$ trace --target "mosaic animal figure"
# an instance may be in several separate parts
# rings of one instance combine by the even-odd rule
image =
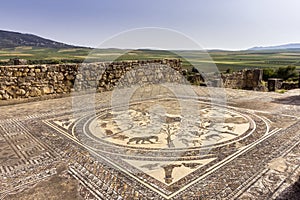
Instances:
[[[199,140],[191,140],[191,141],[195,147],[197,144],[201,145],[203,143]]]
[[[182,165],[191,169],[194,169],[203,164],[199,163],[182,163]]]
[[[224,137],[218,134],[209,134],[211,135],[206,135],[205,138],[205,140],[209,140],[207,141],[213,140],[217,141],[223,139]]]
[[[151,140],[155,140],[155,142],[158,142],[158,138],[159,140],[158,136],[148,136],[144,137],[136,137],[130,138],[128,142],[126,143],[128,144],[132,144],[130,143],[135,142],[135,144],[145,144],[145,142],[147,142],[152,144],[155,143]]]
[[[181,141],[187,148],[189,145],[189,140],[188,140],[184,138],[180,138],[179,141]]]
[[[101,127],[102,128],[106,128],[107,124],[108,123],[102,122],[104,123],[98,122],[95,127],[96,128]]]
[[[113,131],[109,130],[110,129],[105,129],[105,133],[108,137],[109,136],[113,135]]]
[[[189,144],[193,144],[195,146],[198,144],[202,145],[201,144],[203,143],[199,140],[188,140],[184,138],[180,138],[179,141],[180,141],[187,147],[191,145]]]
[[[191,134],[195,136],[200,137],[210,131],[205,129],[201,129],[198,131],[190,131]]]
[[[225,125],[227,126],[223,126],[223,128],[227,128],[227,130],[232,131],[234,131],[235,127],[233,126]]]
[[[166,116],[166,123],[180,122],[181,120],[181,118],[179,117],[174,117]]]
[[[227,131],[222,131],[219,133],[226,134],[230,134],[231,135],[238,136],[238,134],[236,133],[231,132]]]
[[[124,135],[116,135],[111,138],[116,139],[122,140],[125,141],[123,140],[130,138]]]
[[[149,170],[153,170],[160,166],[160,164],[158,163],[153,163],[155,164],[150,164],[142,165],[141,168],[145,168]]]

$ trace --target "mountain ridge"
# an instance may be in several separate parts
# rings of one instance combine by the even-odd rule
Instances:
[[[33,47],[48,48],[60,49],[77,48],[87,48],[89,49],[91,47],[85,47],[81,46],[71,45],[61,42],[59,42],[32,34],[26,33],[22,33],[14,31],[2,30],[0,30],[0,49],[7,48],[13,48],[23,46]],[[260,51],[267,50],[265,51],[295,50],[300,50],[300,43],[291,43],[287,44],[268,46],[258,46],[254,47],[244,50],[235,50],[213,49],[205,49],[210,52],[219,51]]]
[[[300,43],[291,43],[287,44],[278,45],[270,46],[263,46],[253,47],[247,50],[254,50],[252,51],[263,50],[288,50],[299,49],[300,51]]]

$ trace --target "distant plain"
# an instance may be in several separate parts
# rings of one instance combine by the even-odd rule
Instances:
[[[86,61],[86,57],[90,61],[127,60],[146,60],[168,58],[181,58],[183,61],[183,67],[190,68],[191,64],[204,68],[210,67],[215,64],[220,71],[225,71],[228,69],[235,71],[245,68],[276,68],[289,65],[296,66],[297,70],[300,70],[300,50],[282,50],[272,51],[268,50],[262,51],[228,51],[216,50],[206,51],[184,50],[157,50],[141,49],[135,50],[113,49],[102,49],[80,48],[69,48],[65,49],[53,48],[27,47],[4,48],[0,50],[0,62],[5,62],[12,58],[19,58],[33,61],[44,60],[55,61],[59,63],[74,62],[78,62],[78,63]]]

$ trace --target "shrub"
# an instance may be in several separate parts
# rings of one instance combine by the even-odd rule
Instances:
[[[288,80],[289,79],[291,80],[297,78],[298,74],[297,76],[296,67],[294,66],[288,66],[284,67],[280,67],[277,69],[271,68],[267,68],[263,69],[263,80],[267,81],[269,77],[270,78],[280,78],[284,80]]]
[[[273,68],[266,68],[264,69],[263,70],[263,80],[267,81],[269,78],[273,78],[276,77],[276,70]]]
[[[284,80],[288,80],[286,79],[292,78],[297,76],[296,69],[296,67],[294,66],[288,66],[286,67],[279,67],[278,71],[277,69],[277,74],[278,78],[282,78]]]

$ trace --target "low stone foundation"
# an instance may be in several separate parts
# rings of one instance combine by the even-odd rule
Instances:
[[[298,83],[288,82],[283,82],[280,89],[289,90],[299,88],[298,85]]]

